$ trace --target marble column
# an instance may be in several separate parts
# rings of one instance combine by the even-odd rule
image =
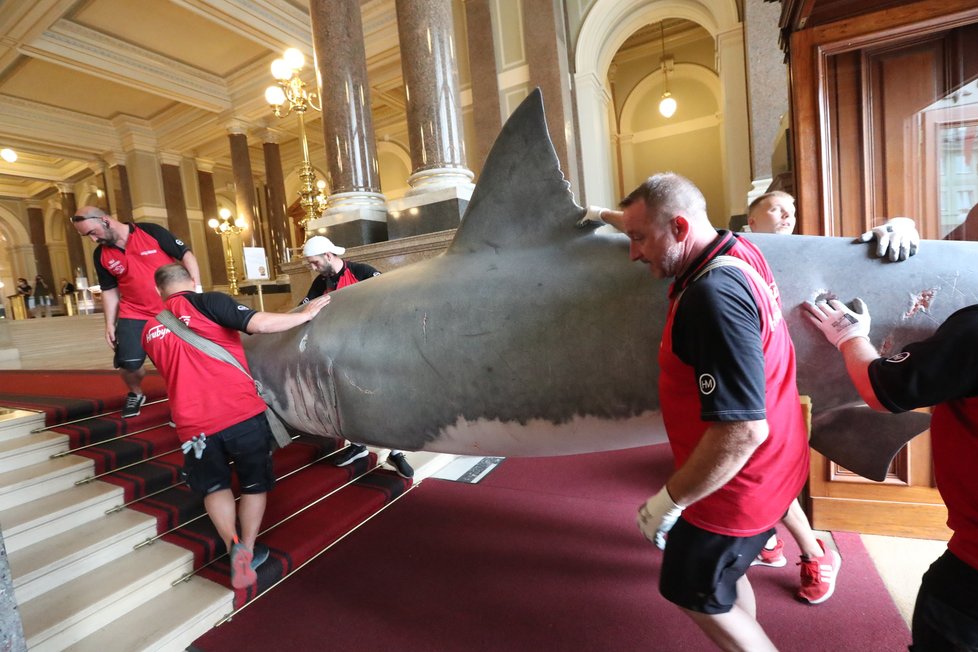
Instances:
[[[470,152],[469,160],[474,169],[481,169],[482,165],[501,129],[502,120],[493,28],[490,6],[490,0],[465,0],[464,4],[468,45],[474,127],[475,134],[473,151]]]
[[[168,227],[171,233],[178,239],[191,246],[192,241],[182,179],[181,181],[180,157],[173,157],[166,155],[161,155],[161,171],[164,200],[168,218]]]
[[[787,131],[781,127],[782,118],[788,111],[788,69],[783,57],[770,56],[772,47],[779,39],[780,4],[759,0],[746,0],[744,4],[744,23],[747,64],[746,69],[749,103],[750,148],[751,154],[753,190],[748,197],[748,203],[767,190],[776,175],[790,175],[790,168],[782,162],[774,163],[771,153],[784,149],[777,146],[787,139]]]
[[[361,12],[359,0],[309,0],[312,32],[322,96],[324,142],[327,158],[327,183],[332,192],[322,217],[308,223],[308,233],[323,233],[342,246],[354,246],[387,240],[387,207],[380,186],[375,136],[373,128]]]
[[[226,279],[223,239],[209,227],[204,229],[208,265],[201,265],[202,281],[206,278],[211,282],[203,284],[208,287],[217,284],[223,284],[227,281],[218,282],[219,279]],[[219,219],[218,208],[212,170],[205,168],[198,159],[198,182],[204,223],[211,219]]]
[[[77,276],[79,268],[84,272],[87,268],[83,244],[77,231],[71,222],[71,218],[78,210],[74,193],[70,191],[68,185],[59,187],[62,210],[65,216],[64,227],[66,240],[68,248],[68,255],[72,278]]]
[[[572,191],[581,196],[579,151],[574,106],[574,90],[571,85],[566,23],[562,3],[555,0],[522,0],[523,24],[526,28],[524,43],[529,72],[530,87],[539,86],[542,92],[549,132],[565,178],[570,182]],[[605,139],[603,147],[607,150],[610,139]]]
[[[125,222],[132,221],[132,201],[126,165],[119,163],[110,165],[107,177],[109,187],[106,194],[110,196],[110,213],[119,220]]]
[[[27,211],[32,245],[33,243],[36,265],[36,273],[41,274],[50,288],[56,288],[50,257],[47,245],[43,211],[41,208],[28,206]],[[56,294],[56,290],[52,290],[52,294]],[[33,279],[29,279],[33,286]]]
[[[272,278],[276,278],[281,269],[281,265],[291,261],[291,248],[297,246],[296,239],[291,230],[287,214],[287,204],[283,171],[279,144],[267,138],[263,143],[268,212],[268,222],[271,238],[269,257]]]
[[[261,240],[261,228],[257,203],[257,198],[248,147],[247,136],[239,126],[230,126],[229,131],[229,139],[231,154],[232,169],[234,180],[237,217],[243,217],[247,224],[247,230],[242,232],[241,237],[242,243],[246,246],[259,247],[263,246]]]
[[[389,203],[388,233],[391,239],[456,228],[471,196],[473,173],[466,167],[451,0],[429,0],[425,2],[410,0],[396,0],[396,6],[403,78],[405,82],[407,105],[407,121],[413,173],[407,178],[411,189],[404,198]]]

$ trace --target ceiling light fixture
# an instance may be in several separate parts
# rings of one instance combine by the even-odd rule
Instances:
[[[13,163],[17,161],[18,157],[17,153],[13,149],[7,148],[3,148],[0,152],[0,156],[4,160],[10,163]]]
[[[664,20],[660,24],[660,33],[662,49],[661,61],[661,65],[665,81],[665,90],[659,104],[659,111],[662,116],[666,118],[671,118],[674,114],[677,108],[677,101],[673,98],[669,89],[668,70],[668,64],[665,52],[664,25]]]

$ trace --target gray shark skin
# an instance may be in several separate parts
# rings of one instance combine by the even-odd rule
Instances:
[[[558,455],[633,447],[665,441],[657,391],[657,350],[665,320],[667,283],[653,278],[645,266],[629,261],[625,235],[574,226],[583,214],[563,178],[547,132],[540,93],[535,90],[510,117],[492,149],[457,234],[446,253],[334,292],[329,306],[308,325],[283,333],[245,338],[249,364],[274,409],[295,430],[396,449],[507,456]],[[798,304],[833,292],[845,301],[857,295],[866,299],[874,316],[873,339],[891,348],[929,334],[952,310],[976,302],[978,244],[928,242],[911,261],[895,265],[871,258],[868,245],[853,245],[848,239],[753,235],[774,269],[797,350],[800,391],[813,399],[813,446],[847,468],[873,479],[882,479],[893,456],[904,443],[927,427],[927,415],[881,415],[861,404],[847,377],[840,356],[802,316]],[[913,297],[926,290],[935,292],[927,308],[905,317],[914,305]],[[848,414],[864,416],[857,424]]]

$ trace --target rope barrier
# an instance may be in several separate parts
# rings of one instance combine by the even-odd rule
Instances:
[[[418,481],[407,488],[404,493],[389,502],[314,555],[287,574],[239,608],[234,610],[215,623],[214,627],[218,627],[232,620],[234,616],[256,602],[270,591],[336,545],[378,515],[387,509],[420,485],[422,481]]]
[[[120,409],[88,416],[55,424],[47,425],[31,430],[29,434],[33,434],[46,431],[55,428],[71,425],[85,421],[104,417],[104,416],[117,413],[121,413],[122,409],[121,407]],[[143,406],[155,405],[156,404],[169,401],[169,398],[165,398],[144,403]]]

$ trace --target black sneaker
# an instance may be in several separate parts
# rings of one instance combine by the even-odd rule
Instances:
[[[139,415],[141,406],[145,403],[147,397],[143,394],[137,395],[131,392],[129,392],[126,397],[124,406],[121,412],[122,418],[133,418]]]
[[[369,452],[366,446],[350,443],[348,447],[332,459],[334,466],[343,467],[357,460],[367,456]]]
[[[412,478],[414,474],[414,470],[408,462],[403,452],[396,451],[392,451],[385,462],[389,464],[397,471],[397,474],[406,479]]]

